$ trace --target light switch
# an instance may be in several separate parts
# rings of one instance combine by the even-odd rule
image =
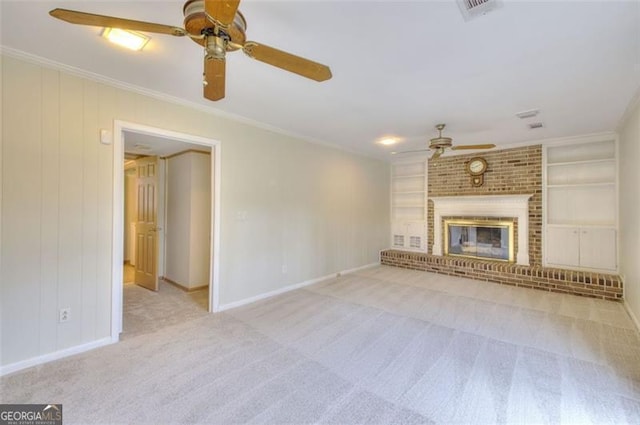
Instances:
[[[112,132],[106,129],[101,129],[100,132],[100,143],[104,144],[105,145],[110,145],[112,142]]]

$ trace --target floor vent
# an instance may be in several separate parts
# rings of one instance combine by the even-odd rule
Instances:
[[[485,14],[502,6],[502,0],[457,0],[458,5],[465,21],[472,19]]]

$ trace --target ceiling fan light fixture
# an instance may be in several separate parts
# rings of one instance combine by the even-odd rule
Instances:
[[[140,33],[133,31],[116,28],[107,28],[102,31],[101,36],[113,43],[134,51],[141,51],[149,41],[150,37]]]

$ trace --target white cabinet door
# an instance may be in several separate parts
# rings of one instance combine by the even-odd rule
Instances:
[[[576,267],[580,266],[580,237],[579,228],[575,227],[550,227],[547,229],[546,250],[546,256],[547,262],[551,265],[560,265]]]
[[[614,229],[602,228],[582,228],[580,231],[580,266],[588,268],[614,270],[616,269],[616,233]]]

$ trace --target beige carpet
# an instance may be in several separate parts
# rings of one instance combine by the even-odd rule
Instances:
[[[370,424],[462,423],[466,424],[533,423],[619,424],[640,422],[640,337],[620,304],[492,284],[388,267],[376,267],[220,314],[195,316],[179,323],[128,336],[121,343],[2,378],[2,402],[64,403],[65,424],[109,423],[136,424],[200,423],[221,424],[244,423],[297,424],[307,423]]]
[[[193,319],[208,316],[208,289],[188,293],[172,285],[160,280],[158,292],[154,292],[131,283],[124,284],[123,325],[123,332],[121,336],[121,340],[152,332]]]

